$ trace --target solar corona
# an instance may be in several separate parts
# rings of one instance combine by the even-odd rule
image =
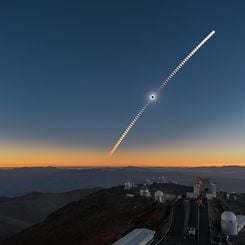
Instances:
[[[165,80],[163,80],[160,86],[157,90],[157,93],[153,93],[149,95],[148,101],[144,104],[140,110],[132,120],[128,126],[124,131],[120,137],[116,142],[109,153],[109,156],[112,156],[120,145],[128,133],[135,124],[140,117],[141,117],[144,112],[153,101],[156,101],[157,97],[157,96],[159,93],[168,83],[176,74],[195,53],[215,34],[215,31],[213,30],[189,53],[167,77]]]
[[[155,101],[156,99],[156,94],[150,94],[149,99],[151,101]]]

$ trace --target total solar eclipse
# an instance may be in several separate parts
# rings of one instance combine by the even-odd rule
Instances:
[[[156,95],[155,94],[151,94],[149,97],[150,101],[152,101],[156,100]]]
[[[168,83],[175,75],[185,64],[189,60],[190,60],[195,53],[215,34],[215,31],[213,30],[185,57],[178,65],[173,71],[173,72],[168,75],[166,79],[162,81],[160,86],[157,91],[157,93],[167,85]],[[150,94],[149,99],[147,102],[140,110],[132,120],[121,136],[114,145],[110,152],[109,151],[109,156],[112,156],[117,149],[120,145],[128,133],[135,124],[140,117],[141,117],[144,112],[152,102],[156,100],[156,94]]]

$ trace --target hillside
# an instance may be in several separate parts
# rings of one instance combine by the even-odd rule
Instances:
[[[22,196],[14,198],[1,198],[0,207],[0,241],[28,227],[44,220],[49,214],[62,207],[68,203],[78,200],[85,197],[94,191],[99,190],[98,189],[85,189],[62,193],[32,193]]]
[[[155,203],[152,198],[138,197],[131,198],[125,196],[126,193],[121,186],[109,189],[104,189],[91,194],[85,199],[70,204],[48,216],[46,220],[25,230],[4,244],[28,245],[29,244],[42,245],[46,244],[59,245],[71,244],[75,245],[82,244],[91,245],[110,244],[132,229],[138,227],[147,227],[155,230],[160,234],[164,233],[168,226],[168,219],[172,204],[168,202],[163,204]],[[159,189],[169,193],[183,194],[191,188],[172,184],[163,184],[159,185],[155,184],[149,189],[153,192]],[[137,188],[134,193],[139,193]]]
[[[0,216],[0,242],[5,239],[12,236],[12,235],[17,233],[32,225],[33,225],[33,223],[29,223],[25,221],[16,219],[9,217],[4,216]]]

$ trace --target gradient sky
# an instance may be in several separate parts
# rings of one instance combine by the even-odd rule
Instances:
[[[148,1],[139,0],[105,1],[16,1],[0,2],[0,166],[65,165],[185,165],[208,165],[245,164],[245,84],[244,53],[245,34],[244,30],[245,16],[245,1],[198,1],[194,0]],[[146,101],[148,94],[158,88],[161,82],[196,45],[212,30],[216,30],[216,35],[192,58],[161,93],[156,103],[150,106],[131,131],[113,158],[108,159],[107,154],[124,129]]]

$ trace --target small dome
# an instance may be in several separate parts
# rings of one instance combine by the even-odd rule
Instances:
[[[226,212],[223,212],[221,216],[221,220],[227,222],[236,222],[237,219],[235,214],[233,212],[229,211],[224,211]]]
[[[162,191],[160,190],[159,190],[155,192],[154,196],[156,197],[163,196],[164,195]]]

